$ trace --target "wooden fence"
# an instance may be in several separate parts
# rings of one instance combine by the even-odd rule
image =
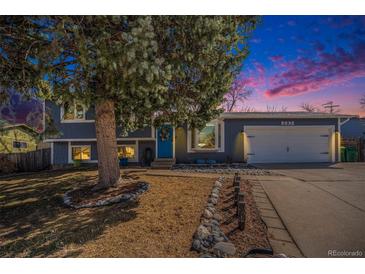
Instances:
[[[13,164],[16,172],[27,172],[38,171],[50,168],[51,166],[51,148],[42,149],[25,153],[0,154],[0,158],[4,158]]]

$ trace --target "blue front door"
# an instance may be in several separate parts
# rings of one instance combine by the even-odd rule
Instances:
[[[163,127],[158,128],[157,133],[158,158],[173,158],[173,130],[172,126],[168,125],[161,126]]]

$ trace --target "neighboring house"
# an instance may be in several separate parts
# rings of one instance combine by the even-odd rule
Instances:
[[[356,149],[358,153],[358,161],[365,161],[365,118],[360,118],[356,117],[351,119],[348,122],[342,126],[342,145],[345,147],[357,148]]]
[[[174,128],[169,125],[165,125],[160,128],[147,127],[130,133],[122,138],[120,127],[117,131],[118,153],[120,157],[127,157],[130,164],[144,164],[146,152],[152,152],[155,161],[170,161],[180,163],[201,163],[208,160],[219,163],[232,162],[264,163],[293,162],[339,162],[341,125],[354,116],[323,113],[293,112],[249,112],[245,113],[224,113],[217,119],[208,123],[206,127],[201,131],[189,129],[187,125]],[[75,160],[79,160],[89,163],[97,162],[96,140],[93,108],[87,109],[81,104],[59,106],[50,102],[46,102],[46,107],[51,110],[54,122],[60,133],[58,137],[50,138],[44,141],[51,143],[53,165],[60,165],[70,164]]]
[[[24,124],[14,124],[14,125],[1,121],[0,126],[0,153],[8,153],[27,152],[36,150],[37,147],[38,135],[32,128]]]
[[[350,119],[347,123],[343,125],[342,130],[342,137],[350,139],[351,138],[360,138],[365,139],[365,118],[360,118],[357,117]]]

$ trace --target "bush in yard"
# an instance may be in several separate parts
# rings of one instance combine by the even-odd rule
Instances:
[[[1,174],[5,174],[12,173],[16,171],[16,166],[13,162],[9,161],[6,155],[1,155],[0,153],[0,172]]]

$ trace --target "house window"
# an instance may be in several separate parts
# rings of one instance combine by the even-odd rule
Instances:
[[[136,160],[136,146],[134,145],[118,145],[118,157],[121,158],[128,158],[130,160]]]
[[[85,113],[86,111],[85,106],[79,103],[71,103],[68,102],[64,103],[61,109],[61,119],[64,121],[81,120],[85,120]]]
[[[210,123],[208,123],[205,128],[201,130],[196,132],[197,135],[196,140],[197,142],[195,147],[199,149],[215,149],[216,147],[217,142],[216,129],[216,124]]]
[[[91,158],[91,147],[89,146],[72,146],[72,160],[78,160],[83,161],[92,159]]]
[[[27,148],[28,146],[29,145],[25,142],[15,141],[13,141],[13,148]]]
[[[221,124],[217,121],[212,121],[214,122],[207,123],[205,128],[201,130],[194,129],[190,131],[188,143],[190,152],[197,151],[221,150],[222,150],[222,133],[223,129]]]

